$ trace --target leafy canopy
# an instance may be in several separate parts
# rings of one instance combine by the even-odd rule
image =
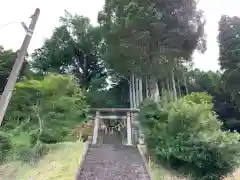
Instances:
[[[66,11],[65,16],[60,18],[60,26],[56,27],[51,38],[46,40],[43,46],[35,51],[32,55],[33,62],[32,67],[43,74],[50,72],[55,72],[63,74],[72,74],[77,77],[80,84],[83,88],[88,89],[90,85],[91,80],[97,77],[101,78],[105,76],[104,67],[103,63],[101,60],[99,52],[102,39],[99,28],[91,26],[89,19],[82,16],[77,15],[73,15]]]
[[[7,78],[8,78],[10,74],[15,61],[17,56],[17,52],[15,52],[11,50],[7,50],[0,46],[0,92],[2,93],[7,82]],[[20,73],[20,79],[24,76],[28,76],[30,74],[29,69],[29,65],[27,61],[25,61],[23,65],[22,69]]]
[[[240,76],[240,63],[239,59],[240,47],[240,18],[238,17],[231,17],[224,15],[220,18],[219,25],[219,31],[218,40],[219,44],[220,52],[219,60],[221,69],[225,71],[223,77],[225,81],[225,88],[231,95],[233,100],[235,100],[239,106],[240,102],[239,91],[240,93],[240,88],[238,80]]]
[[[71,128],[85,120],[87,109],[86,99],[83,91],[78,87],[77,82],[72,76],[65,75],[49,74],[41,80],[28,80],[17,83],[13,96],[11,100],[9,108],[7,110],[6,120],[4,122],[4,126],[9,129],[13,129],[17,131],[37,131],[41,135],[45,133],[55,134],[54,133],[58,134],[57,139],[60,139],[67,135],[71,130]],[[41,140],[48,141],[48,138]]]
[[[176,65],[176,59],[183,58],[188,60],[193,51],[197,48],[204,50],[205,46],[203,32],[204,23],[201,11],[197,10],[197,3],[193,0],[188,1],[184,0],[173,1],[165,0],[158,1],[152,0],[120,0],[106,0],[104,8],[99,14],[99,22],[103,30],[103,34],[105,41],[105,49],[104,58],[111,68],[122,74],[127,74],[128,76],[132,72],[139,74],[156,75],[167,75],[166,71]]]

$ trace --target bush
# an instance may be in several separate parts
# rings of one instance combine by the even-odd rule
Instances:
[[[239,143],[240,137],[238,133],[222,132],[221,129],[221,123],[212,111],[212,104],[206,103],[206,101],[202,102],[198,95],[194,93],[193,95],[190,95],[174,102],[171,102],[161,106],[152,102],[148,102],[144,104],[140,111],[139,118],[146,140],[147,146],[154,154],[158,160],[163,160],[167,162],[172,166],[176,168],[183,168],[189,172],[190,170],[197,178],[206,180],[218,180],[223,176],[234,170],[239,164],[238,160],[240,153],[240,148]],[[204,97],[209,100],[205,95]]]
[[[39,158],[45,155],[46,153],[47,155],[48,149],[47,145],[42,143],[43,142],[37,141],[37,142],[32,148],[28,148],[25,146],[23,146],[20,150],[19,148],[18,155],[18,159],[25,162],[34,163],[38,160],[39,160]]]
[[[44,144],[50,144],[59,142],[65,140],[71,132],[74,127],[80,123],[84,122],[88,108],[85,95],[85,91],[79,88],[78,82],[73,77],[68,75],[53,74],[49,74],[38,80],[24,80],[16,84],[16,88],[14,92],[7,110],[3,126],[2,128],[9,132],[10,140],[12,144],[11,153],[7,160],[18,160],[31,161],[44,154],[46,148]],[[1,146],[6,146],[1,141],[2,137],[0,137],[1,148],[1,153],[5,150]]]
[[[47,129],[43,131],[39,138],[40,141],[47,144],[53,144],[59,142],[63,140],[63,138],[60,132],[55,130],[54,130]]]
[[[9,153],[9,150],[10,152],[12,146],[11,143],[9,136],[5,135],[7,134],[1,133],[0,134],[0,163],[2,163],[6,158]]]
[[[67,137],[74,127],[85,120],[88,109],[88,106],[86,102],[85,91],[79,88],[78,82],[73,77],[68,75],[53,74],[49,74],[38,80],[25,80],[17,83],[11,100],[6,115],[6,123],[3,128],[7,129],[16,135],[22,132],[26,132],[30,138],[30,144],[35,146],[37,139],[44,143],[50,144],[62,141]],[[41,128],[41,134],[38,138],[40,131]]]
[[[84,141],[86,141],[90,135],[91,136],[92,136],[93,130],[93,121],[91,120],[88,121],[80,125],[75,127],[73,130],[70,135],[73,136],[77,137],[78,139],[80,138]]]
[[[185,96],[184,95],[184,100],[187,101],[193,102],[197,104],[208,103],[206,104],[211,104],[212,102],[212,96],[211,96],[204,92],[195,92],[190,94],[189,94]]]
[[[16,132],[15,133],[11,132],[10,135],[11,142],[12,144],[11,157],[8,157],[12,160],[21,160],[25,158],[29,153],[33,145],[31,143],[31,138],[27,132],[20,132],[17,134],[15,134]]]
[[[34,163],[36,161],[41,157],[47,154],[48,150],[49,150],[48,146],[40,141],[37,141],[37,142],[33,148],[31,150],[29,156],[30,154],[29,159],[30,161]]]
[[[161,103],[163,104],[167,103],[171,101],[174,101],[175,97],[174,99],[174,93],[175,92],[171,91],[162,90]]]

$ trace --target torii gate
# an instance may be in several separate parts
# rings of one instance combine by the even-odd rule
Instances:
[[[135,133],[136,136],[136,134],[140,134],[140,139],[143,135],[138,127],[139,132],[133,132],[134,131],[133,124],[137,125],[139,127],[137,122],[136,119],[136,113],[138,113],[140,104],[142,103],[144,99],[151,99],[155,101],[159,100],[159,92],[156,80],[153,79],[155,78],[145,78],[145,79],[144,83],[141,77],[137,77],[133,74],[129,79],[129,90],[130,108],[103,108],[93,109],[96,113],[94,124],[93,137],[92,144],[96,144],[97,142],[99,128],[101,119],[121,119],[126,120],[127,130],[127,144],[125,145],[133,145],[132,139],[132,135]],[[110,113],[122,112],[126,113],[126,116],[101,116],[101,112],[112,112]],[[139,139],[138,142],[140,141]]]

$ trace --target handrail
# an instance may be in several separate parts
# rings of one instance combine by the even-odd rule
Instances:
[[[136,113],[140,112],[140,109],[134,108],[91,108],[90,111],[94,111],[105,112],[127,112]]]
[[[123,120],[126,119],[126,116],[120,116],[114,115],[116,116],[112,115],[107,115],[109,116],[99,116],[99,119],[108,119],[112,120],[119,119]],[[89,119],[93,119],[95,117],[93,116],[88,116]]]

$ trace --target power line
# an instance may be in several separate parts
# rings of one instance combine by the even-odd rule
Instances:
[[[16,24],[16,23],[21,23],[22,21],[24,21],[23,19],[22,20],[15,20],[15,21],[11,21],[5,24],[0,24],[0,29],[4,28],[5,27],[13,24]],[[27,20],[25,19],[25,20]]]
[[[3,27],[13,24],[20,22],[21,21],[11,21],[5,24],[1,25],[0,26],[1,27]]]

